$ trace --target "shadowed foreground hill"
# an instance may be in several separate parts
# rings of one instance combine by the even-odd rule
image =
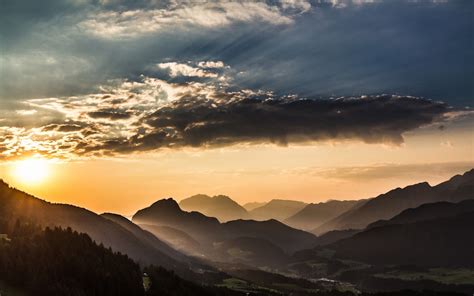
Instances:
[[[375,198],[371,199],[358,208],[345,213],[322,225],[312,232],[317,233],[323,233],[331,230],[354,229],[363,229],[371,223],[380,220],[389,219],[406,209],[417,207],[423,204],[444,201],[458,202],[457,201],[474,198],[474,169],[462,175],[458,175],[453,177],[449,180],[433,187],[426,182],[392,190]]]
[[[389,220],[383,220],[373,223],[367,229],[355,233],[350,237],[325,246],[313,249],[316,251],[326,249],[334,252],[333,258],[348,259],[378,265],[413,265],[427,267],[449,267],[453,268],[466,267],[470,268],[474,267],[474,256],[472,256],[474,248],[474,200],[466,200],[456,204],[445,202],[441,202],[423,205],[416,208],[407,210]],[[311,251],[302,251],[297,254],[296,258],[308,260],[312,258]]]
[[[42,230],[31,224],[23,225],[19,222],[8,230],[0,226],[0,233],[8,233],[9,241],[0,240],[0,279],[6,281],[11,285],[22,289],[32,295],[57,295],[100,296],[105,295],[122,296],[144,295],[140,267],[125,255],[117,254],[94,243],[88,235],[74,232],[69,228],[64,230],[58,228]]]
[[[243,293],[213,286],[204,286],[182,279],[172,272],[160,267],[148,266],[143,269],[126,255],[115,253],[101,245],[97,245],[87,234],[74,232],[69,228],[64,230],[59,228],[45,229],[31,223],[16,222],[14,226],[8,226],[7,220],[0,217],[0,233],[6,234],[9,238],[0,240],[0,294],[6,295],[109,296],[148,296],[201,295],[205,296],[220,295],[244,295]],[[5,283],[12,287],[17,288],[15,294],[2,290]],[[144,279],[143,270],[147,275]]]
[[[474,199],[468,199],[470,200],[465,200],[458,203],[445,202],[441,202],[426,204],[424,204],[418,207],[405,210],[391,219],[389,220],[380,220],[373,223],[369,224],[367,228],[372,228],[384,226],[388,225],[401,224],[405,224],[447,217],[455,216],[460,214],[474,211]]]
[[[386,265],[391,264],[404,265],[411,264],[430,267],[474,267],[474,211],[455,216],[405,224],[395,224],[372,228],[357,234],[350,238],[338,242],[327,247],[336,251],[335,256],[369,263]]]
[[[221,222],[226,222],[232,220],[243,219],[247,219],[249,215],[246,209],[241,206],[233,200],[227,196],[223,195],[219,195],[211,197],[207,195],[199,194],[200,195],[195,195],[185,199],[181,200],[179,204],[180,208],[186,211],[197,211],[207,216],[215,217]]]
[[[172,257],[181,258],[180,255],[172,251],[168,245],[156,238],[153,241],[136,234],[140,233],[139,229],[134,229],[133,232],[112,221],[85,209],[70,205],[60,204],[53,204],[39,199],[20,191],[10,187],[2,181],[0,181],[0,216],[11,224],[18,220],[23,221],[29,221],[44,227],[48,226],[52,227],[56,226],[69,227],[79,232],[86,233],[95,241],[113,249],[128,255],[138,262],[145,265],[152,264],[160,265],[170,269],[186,269],[187,267]]]
[[[301,229],[306,230],[311,230],[332,219],[336,217],[357,205],[366,200],[350,200],[346,201],[330,200],[332,201],[323,202],[315,204],[312,203],[307,205],[301,210],[292,216],[282,222],[292,227]]]

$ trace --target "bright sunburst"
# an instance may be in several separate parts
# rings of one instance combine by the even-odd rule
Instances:
[[[48,164],[46,160],[41,158],[31,158],[22,160],[15,163],[13,169],[13,174],[16,179],[20,182],[32,185],[40,183],[44,181],[48,177],[49,173],[49,169]]]

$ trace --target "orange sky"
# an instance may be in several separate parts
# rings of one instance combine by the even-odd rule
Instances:
[[[329,199],[354,199],[370,197],[399,186],[425,181],[435,184],[474,166],[472,132],[464,128],[448,132],[430,128],[406,135],[404,144],[397,146],[351,142],[279,146],[271,145],[235,146],[218,149],[187,149],[176,151],[166,150],[150,153],[125,156],[119,158],[87,159],[68,161],[48,161],[48,175],[42,182],[35,184],[24,180],[15,173],[16,162],[3,162],[0,166],[0,176],[12,185],[49,201],[74,204],[99,212],[110,211],[128,215],[162,197],[173,197],[179,200],[197,193],[214,194],[225,194],[242,204],[251,201],[265,201],[275,198],[295,199],[310,202],[317,202]]]
[[[394,188],[424,181],[434,184],[474,167],[474,123],[472,75],[472,6],[458,1],[338,1],[303,1],[143,1],[36,1],[33,10],[26,4],[1,7],[0,19],[8,24],[0,27],[0,177],[15,187],[50,201],[74,204],[99,212],[109,211],[129,215],[161,198],[173,197],[179,200],[198,193],[211,195],[224,194],[241,203],[279,198],[317,202],[332,199],[368,198]]]

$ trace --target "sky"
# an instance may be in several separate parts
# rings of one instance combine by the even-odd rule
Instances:
[[[0,177],[14,186],[52,202],[71,203],[99,212],[108,211],[129,214],[163,197],[184,198],[198,193],[228,195],[240,203],[281,198],[317,202],[332,199],[355,199],[371,197],[394,188],[424,181],[435,184],[473,167],[474,81],[474,2],[467,0],[280,0],[257,1],[114,0],[1,0],[0,7]]]

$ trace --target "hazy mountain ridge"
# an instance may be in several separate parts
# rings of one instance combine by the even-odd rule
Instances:
[[[266,202],[249,202],[242,205],[242,207],[246,209],[249,212],[256,208],[263,206],[268,203]]]
[[[166,226],[183,231],[202,244],[205,245],[210,241],[222,236],[222,230],[220,226],[220,222],[216,218],[207,216],[198,212],[187,212],[182,210],[177,202],[171,198],[159,200],[148,207],[140,210],[132,217],[132,221],[139,224]]]
[[[211,253],[216,243],[221,243],[227,240],[233,240],[242,237],[247,237],[259,239],[263,239],[290,253],[296,250],[313,246],[316,237],[313,235],[304,231],[292,228],[276,220],[259,221],[249,220],[235,220],[220,224],[216,218],[212,218],[196,212],[189,212],[183,211],[175,201],[171,199],[165,199],[156,202],[149,207],[138,211],[133,217],[133,221],[144,227],[159,236],[160,234],[152,229],[151,225],[171,227],[185,233],[201,244],[200,250],[205,250]],[[193,249],[185,251],[192,253],[199,250]]]
[[[198,194],[182,200],[179,202],[179,206],[185,211],[197,211],[207,216],[213,217],[217,218],[220,222],[226,222],[231,220],[242,219],[246,219],[250,217],[246,209],[241,206],[236,202],[227,196],[223,195],[218,195],[211,197],[207,195],[202,194]]]
[[[339,216],[315,229],[313,233],[321,233],[332,230],[353,229],[363,229],[371,223],[380,220],[386,220],[391,218],[408,208],[414,208],[426,203],[430,203],[442,201],[450,201],[454,202],[474,198],[474,169],[460,175],[455,176],[448,180],[433,187],[426,182],[419,183],[402,188],[395,189],[371,199],[359,207],[351,211],[344,213]]]
[[[307,205],[301,210],[292,216],[284,220],[283,222],[288,225],[292,227],[301,229],[306,230],[311,230],[349,210],[358,204],[364,202],[364,200],[346,200],[342,201],[336,200],[329,200],[331,201],[316,203],[311,203]]]
[[[132,233],[142,241],[145,242],[149,242],[153,247],[157,248],[167,255],[177,260],[182,261],[187,261],[190,259],[171,247],[166,243],[160,240],[153,234],[141,228],[128,219],[120,215],[111,213],[104,213],[99,216],[101,216],[112,221],[123,227]]]
[[[175,249],[192,256],[202,256],[202,252],[203,253],[201,244],[195,239],[185,232],[181,230],[172,227],[148,224],[140,224],[140,227],[152,233],[157,237],[165,241],[175,248]]]
[[[291,200],[273,199],[267,203],[250,211],[249,213],[252,219],[257,220],[267,220],[274,219],[279,221],[283,221],[291,216],[295,214],[306,206],[307,204],[303,202],[299,201]]]

